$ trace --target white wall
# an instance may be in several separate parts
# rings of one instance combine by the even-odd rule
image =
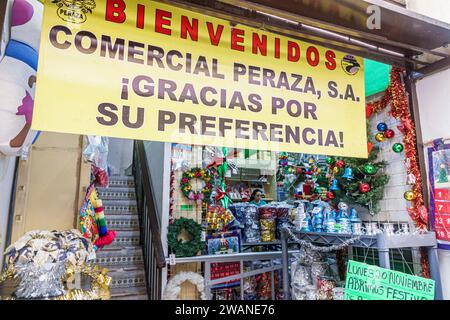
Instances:
[[[439,138],[450,137],[450,70],[445,71],[426,78],[417,83],[417,92],[422,133],[424,142]],[[428,16],[445,22],[450,23],[450,0],[407,0],[407,8]],[[450,300],[450,251],[439,250],[439,254],[441,274],[444,298]],[[427,159],[426,146],[424,150]]]
[[[112,175],[124,175],[124,171],[132,164],[133,156],[133,140],[127,139],[109,138],[108,164],[113,167]]]
[[[418,12],[419,13],[445,22],[450,23],[450,0],[407,0],[407,9]]]
[[[16,157],[6,157],[0,156],[0,266],[3,266],[3,254],[5,247],[6,235],[8,222],[8,218],[12,188]]]

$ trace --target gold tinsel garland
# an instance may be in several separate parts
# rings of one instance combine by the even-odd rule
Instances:
[[[109,286],[110,286],[112,279],[108,274],[108,269],[97,266],[90,266],[86,264],[80,267],[71,266],[67,267],[65,278],[60,280],[63,281],[68,282],[72,281],[77,273],[90,277],[92,281],[91,284],[91,290],[72,289],[68,289],[66,295],[49,298],[49,300],[110,300],[110,295]],[[14,269],[12,265],[9,265],[6,271],[0,274],[0,283],[2,283],[8,279],[12,279],[14,276]],[[0,300],[17,300],[13,297],[4,297],[0,296]]]

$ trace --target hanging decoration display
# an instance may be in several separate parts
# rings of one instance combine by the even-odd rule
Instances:
[[[389,129],[384,132],[384,136],[389,139],[391,139],[395,136],[395,132],[391,129]]]
[[[401,153],[404,149],[404,148],[403,144],[399,143],[395,143],[392,147],[393,151],[396,153]]]
[[[363,169],[365,174],[372,175],[376,174],[377,173],[377,169],[373,164],[369,163],[365,165]]]
[[[197,255],[198,252],[202,250],[204,246],[204,242],[201,241],[201,233],[202,229],[201,225],[195,222],[194,220],[181,217],[181,218],[174,220],[173,223],[169,225],[167,239],[169,248],[179,257],[189,257]],[[182,230],[186,230],[186,231],[190,236],[192,240],[184,242],[182,239],[178,239]]]
[[[183,193],[188,199],[192,201],[196,201],[199,203],[209,200],[210,195],[212,186],[210,182],[211,177],[208,171],[200,168],[193,168],[184,172],[182,176],[180,186]],[[199,191],[195,191],[190,183],[191,179],[198,179],[203,180],[205,184],[203,188]]]
[[[375,136],[376,141],[381,142],[383,142],[385,140],[385,136],[384,133],[379,132],[379,134],[378,132]]]
[[[366,193],[370,191],[370,185],[367,183],[361,183],[359,187],[359,190],[363,193],[365,194]]]
[[[377,125],[377,130],[381,132],[385,132],[386,131],[388,127],[386,123],[382,122]]]
[[[405,162],[408,176],[413,175],[415,179],[407,179],[414,182],[412,185],[412,190],[415,194],[415,198],[412,201],[412,205],[407,211],[418,229],[427,230],[428,215],[427,210],[424,204],[424,198],[422,190],[422,179],[419,166],[419,162],[417,153],[416,136],[415,128],[412,119],[409,108],[407,94],[402,79],[402,74],[403,70],[398,68],[392,68],[390,79],[390,85],[386,90],[384,96],[379,100],[368,105],[376,114],[384,109],[390,104],[390,115],[400,121],[399,131],[403,134],[403,144],[394,144],[393,151],[399,153],[405,150]],[[426,254],[421,254],[422,275],[429,278],[429,268]],[[421,249],[421,253],[425,252]]]

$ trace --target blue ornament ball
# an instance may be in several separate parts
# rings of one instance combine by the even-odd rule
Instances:
[[[377,125],[377,130],[382,132],[386,131],[388,127],[386,123],[382,122]]]

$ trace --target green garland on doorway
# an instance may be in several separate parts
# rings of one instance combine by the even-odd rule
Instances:
[[[175,220],[168,228],[168,233],[167,237],[168,241],[168,245],[172,252],[174,252],[177,257],[189,257],[197,255],[198,252],[203,249],[204,244],[201,240],[201,232],[202,228],[200,224],[197,223],[193,220],[182,217]],[[179,233],[184,229],[192,236],[192,240],[188,242],[183,242],[178,239]]]

